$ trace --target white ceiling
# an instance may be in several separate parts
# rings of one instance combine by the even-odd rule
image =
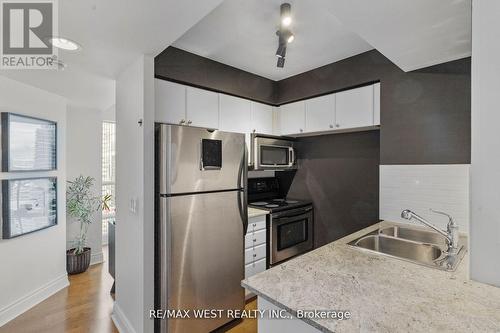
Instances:
[[[0,74],[68,98],[70,104],[105,109],[115,103],[114,77],[141,54],[156,55],[172,43],[179,48],[276,80],[297,74],[375,48],[404,70],[411,70],[471,55],[471,0],[379,0],[375,1],[357,0],[336,0],[292,1],[293,27],[297,39],[288,47],[285,68],[278,70],[274,53],[277,47],[276,29],[279,22],[279,6],[283,0],[145,0],[137,1],[108,0],[59,0],[59,35],[75,40],[83,45],[83,51],[76,53],[60,52],[60,57],[69,65],[65,71],[0,71]]]
[[[75,40],[83,45],[82,53],[67,53],[63,59],[70,65],[76,65],[88,71],[113,78],[127,65],[133,62],[140,54],[157,55],[223,1],[221,0],[142,0],[138,1],[110,0],[93,0],[89,1],[75,0],[59,1],[59,27],[61,35]]]
[[[279,5],[286,0],[226,0],[179,39],[173,45],[184,50],[257,74],[274,80],[278,80],[376,48],[404,71],[408,71],[469,56],[471,52],[471,0],[338,0],[290,1],[294,18],[292,29],[296,36],[295,41],[288,46],[285,68],[281,69],[277,68],[274,53],[277,47],[277,39],[275,32],[279,23]]]
[[[115,103],[114,80],[118,73],[142,54],[155,56],[164,49],[223,1],[221,0],[148,0],[134,1],[112,0],[64,0],[59,2],[59,35],[72,39],[83,45],[83,51],[75,53],[60,51],[59,56],[69,66],[65,71],[19,70],[0,71],[1,74],[11,78],[40,88],[68,98],[69,103],[88,107],[107,108]]]
[[[375,1],[357,0],[329,0],[329,7],[342,22],[347,27],[355,32],[402,69],[408,71],[466,57],[471,55],[471,0],[379,0]]]
[[[278,39],[275,34],[279,24],[279,8],[283,0],[226,0],[173,44],[175,47],[275,80],[279,80],[367,51],[374,48],[355,34],[346,29],[334,15],[330,4],[331,0],[319,0],[309,1],[291,0],[293,20],[292,30],[297,38],[288,46],[285,67],[281,69],[276,67],[276,58],[275,54],[278,44]]]
[[[70,66],[63,71],[49,70],[4,70],[0,72],[4,76],[47,91],[65,97],[70,105],[103,110],[115,104],[115,81],[109,78],[84,71],[74,66]]]

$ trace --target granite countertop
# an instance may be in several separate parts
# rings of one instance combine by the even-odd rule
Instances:
[[[468,255],[466,255],[455,272],[447,272],[372,253],[348,246],[348,242],[382,226],[396,224],[383,221],[249,278],[242,282],[242,286],[294,315],[298,309],[307,310],[341,310],[350,311],[351,319],[339,321],[331,319],[301,319],[323,332],[401,332],[405,331],[420,332],[500,332],[500,288],[468,280]]]
[[[266,215],[269,213],[267,210],[264,210],[251,207],[248,207],[248,218],[249,218]]]

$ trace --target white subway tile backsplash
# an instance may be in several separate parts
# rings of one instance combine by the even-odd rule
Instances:
[[[414,223],[400,218],[401,210],[409,209],[422,216],[441,228],[445,228],[448,221],[446,217],[429,212],[430,208],[446,212],[453,216],[460,228],[460,232],[468,233],[469,217],[469,173],[470,165],[380,165],[380,219],[397,222]]]

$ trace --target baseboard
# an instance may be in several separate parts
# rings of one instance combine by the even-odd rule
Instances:
[[[103,262],[104,261],[103,256],[103,252],[101,251],[98,253],[92,254],[91,257],[90,265],[98,264]]]
[[[0,310],[0,327],[4,325],[15,318],[46,299],[62,289],[70,285],[66,274],[61,276],[28,294]]]
[[[136,333],[135,329],[133,327],[121,309],[115,301],[113,309],[113,312],[111,316],[112,320],[115,325],[115,326],[120,333]]]

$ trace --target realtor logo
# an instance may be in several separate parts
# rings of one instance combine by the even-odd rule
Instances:
[[[29,1],[1,0],[1,16],[2,20],[1,29],[1,59],[0,68],[5,69],[57,69],[55,61],[57,58],[56,49],[49,43],[49,38],[56,35],[56,5],[55,0]]]

